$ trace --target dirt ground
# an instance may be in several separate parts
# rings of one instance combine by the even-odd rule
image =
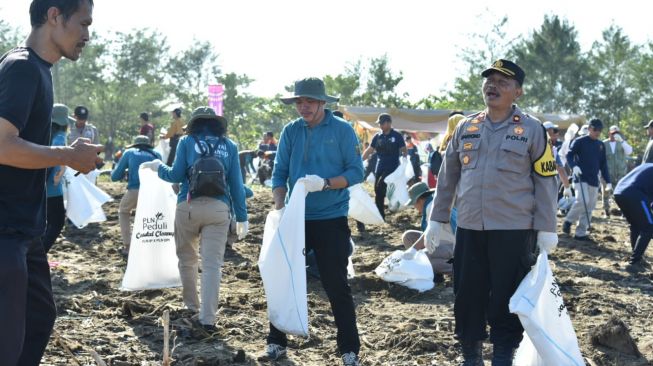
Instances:
[[[309,277],[308,291],[310,339],[290,338],[288,358],[275,364],[257,361],[264,347],[267,330],[266,302],[257,264],[265,217],[273,205],[269,188],[254,186],[255,195],[249,202],[250,233],[244,241],[237,242],[226,254],[220,298],[218,333],[210,335],[193,328],[189,320],[190,314],[182,308],[180,288],[131,292],[119,291],[126,263],[119,252],[121,245],[117,213],[118,204],[125,187],[124,183],[99,182],[99,186],[114,197],[115,201],[104,206],[109,221],[99,224],[93,224],[81,230],[68,225],[50,253],[50,261],[60,262],[52,271],[53,288],[58,310],[55,332],[43,358],[42,365],[94,365],[93,350],[108,365],[158,365],[162,361],[163,335],[160,318],[164,310],[170,310],[174,341],[173,365],[338,365],[340,361],[336,355],[335,326],[325,294],[319,282]],[[551,255],[552,265],[578,337],[582,353],[589,365],[651,365],[653,358],[653,274],[650,269],[645,273],[631,274],[625,271],[625,260],[629,251],[627,223],[620,217],[603,218],[601,210],[595,210],[592,236],[597,242],[579,242],[561,234],[559,248]],[[362,365],[457,365],[461,353],[452,334],[453,316],[451,278],[427,292],[421,293],[383,281],[372,272],[383,258],[399,247],[402,231],[419,225],[416,211],[411,209],[388,215],[387,225],[367,227],[367,233],[358,233],[354,222],[350,220],[353,238],[358,247],[353,261],[357,276],[350,281],[357,307],[358,325],[362,342]],[[632,356],[605,347],[592,345],[589,334],[592,329],[607,322],[613,316],[626,323],[643,356]],[[491,344],[485,343],[485,364],[490,365]]]

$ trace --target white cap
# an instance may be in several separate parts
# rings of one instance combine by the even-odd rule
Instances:
[[[618,132],[620,132],[620,130],[618,126],[614,125],[613,125],[609,127],[609,133]]]
[[[555,128],[559,128],[559,126],[549,121],[547,121],[542,124],[544,127],[544,128],[548,130],[548,129]]]

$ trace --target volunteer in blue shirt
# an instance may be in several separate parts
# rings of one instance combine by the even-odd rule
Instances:
[[[187,135],[180,138],[172,167],[162,164],[160,160],[144,163],[143,167],[157,171],[160,178],[170,183],[181,183],[178,198],[175,220],[175,233],[176,251],[179,261],[179,269],[182,285],[182,293],[184,304],[188,309],[199,312],[199,323],[207,332],[216,332],[215,322],[217,315],[222,269],[231,219],[231,212],[235,212],[236,220],[236,233],[239,239],[243,239],[248,232],[247,209],[245,199],[245,191],[241,174],[237,145],[230,139],[225,136],[227,132],[227,119],[217,115],[211,107],[198,107],[193,111],[187,126]],[[201,151],[212,151],[224,167],[224,176],[227,187],[225,194],[216,196],[200,196],[194,197],[189,194],[189,170],[201,156]],[[198,298],[197,283],[200,257],[202,262],[201,293]]]
[[[46,208],[47,216],[46,230],[43,239],[43,246],[47,254],[62,230],[65,223],[65,219],[66,213],[64,205],[62,181],[62,177],[65,171],[65,165],[52,167],[47,170],[46,182],[47,202]],[[69,111],[68,107],[62,104],[54,104],[51,119],[52,123],[51,128],[51,146],[66,146],[66,132],[68,124],[76,121],[69,116]]]
[[[124,256],[128,256],[131,239],[131,222],[130,224],[131,212],[137,207],[138,201],[138,194],[140,186],[138,171],[141,164],[147,162],[157,159],[161,159],[161,155],[153,150],[148,136],[140,135],[134,139],[133,145],[127,147],[117,165],[111,173],[111,181],[117,181],[122,180],[127,172],[128,177],[127,184],[127,189],[122,198],[119,206],[118,215],[122,239],[124,247],[121,252]]]
[[[576,193],[576,199],[564,220],[562,229],[564,233],[570,235],[572,223],[578,222],[573,239],[585,241],[590,241],[588,231],[591,221],[591,215],[596,205],[598,194],[599,180],[598,176],[600,171],[606,183],[605,190],[609,192],[612,188],[610,176],[608,171],[606,155],[604,144],[599,138],[604,124],[598,119],[592,119],[589,124],[589,134],[578,138],[573,141],[567,154],[567,162],[572,169],[574,180],[574,189]]]
[[[376,182],[375,183],[375,202],[378,209],[384,219],[385,219],[384,201],[386,196],[387,186],[385,182],[385,178],[396,170],[399,165],[399,156],[406,158],[407,154],[406,147],[403,136],[392,128],[392,119],[390,115],[386,113],[380,113],[376,122],[382,130],[374,136],[370,145],[363,153],[363,160],[367,159],[370,154],[377,153],[377,163],[375,173]]]
[[[284,207],[287,194],[291,192],[298,179],[303,178],[309,193],[306,199],[305,220],[306,251],[314,249],[321,280],[330,301],[337,328],[337,343],[344,365],[358,365],[358,355],[360,344],[356,323],[355,308],[347,278],[347,267],[350,250],[350,232],[347,222],[349,195],[347,187],[362,182],[363,169],[358,140],[352,127],[344,120],[333,115],[324,105],[329,102],[335,102],[339,99],[326,95],[323,80],[316,78],[306,78],[295,83],[294,95],[280,99],[286,104],[294,104],[300,118],[286,125],[281,134],[272,176],[273,194],[276,210]],[[286,335],[270,324],[270,332],[268,337],[265,358],[275,360],[285,355],[287,343]]]
[[[621,179],[615,188],[614,197],[617,204],[630,225],[630,239],[633,252],[630,258],[629,265],[626,269],[634,272],[643,270],[643,255],[653,235],[653,163],[644,163],[634,169]]]

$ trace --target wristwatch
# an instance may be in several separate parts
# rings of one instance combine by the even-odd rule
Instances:
[[[327,178],[324,179],[324,184],[322,190],[327,190],[331,189],[331,184],[329,179]]]

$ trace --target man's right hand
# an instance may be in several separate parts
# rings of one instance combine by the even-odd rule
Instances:
[[[84,174],[94,170],[98,163],[102,163],[102,159],[98,155],[103,149],[102,145],[91,144],[89,139],[83,138],[78,138],[70,146],[73,150],[70,155],[71,155],[67,165],[72,168]]]
[[[427,251],[430,254],[434,253],[440,243],[440,236],[442,227],[442,223],[434,221],[429,221],[426,229],[424,232],[424,240]]]

